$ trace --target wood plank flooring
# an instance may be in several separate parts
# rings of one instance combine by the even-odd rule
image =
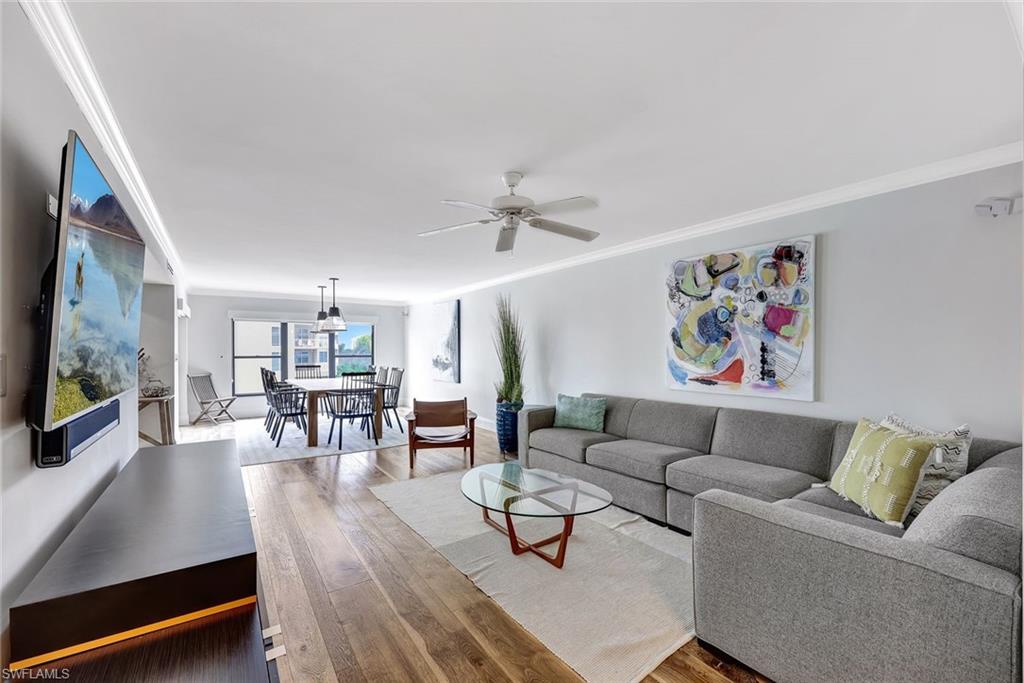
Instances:
[[[461,449],[424,451],[418,455],[415,470],[409,471],[406,447],[244,467],[243,478],[255,515],[252,519],[260,560],[259,566],[270,623],[281,625],[282,633],[274,637],[275,645],[285,645],[288,654],[277,660],[281,681],[458,681],[581,681],[578,675],[517,623],[373,496],[368,487],[381,483],[465,468]],[[675,652],[645,680],[650,683],[743,681],[761,683],[767,680],[734,661],[726,661],[692,641]],[[497,462],[500,458],[493,433],[479,430],[476,463]]]

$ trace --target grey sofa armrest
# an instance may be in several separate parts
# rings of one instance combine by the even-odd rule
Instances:
[[[947,551],[720,490],[702,493],[694,499],[693,554],[696,628],[697,636],[773,679],[784,682],[821,681],[1020,681],[1021,581],[1014,574]]]
[[[518,454],[519,462],[522,467],[528,467],[529,436],[532,431],[553,426],[555,410],[553,406],[545,406],[536,405],[532,406],[526,406],[518,412]]]

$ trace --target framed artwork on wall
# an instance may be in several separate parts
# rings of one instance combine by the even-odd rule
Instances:
[[[460,299],[451,301],[435,303],[433,307],[432,342],[432,365],[433,377],[437,381],[460,383],[461,379]]]
[[[666,283],[667,327],[667,376],[670,389],[814,401],[815,381],[814,332],[815,238],[814,234],[732,250],[716,252],[672,262]]]

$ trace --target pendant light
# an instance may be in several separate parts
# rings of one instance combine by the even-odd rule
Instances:
[[[327,313],[324,308],[324,291],[327,287],[323,285],[319,285],[321,297],[321,306],[311,331],[313,333],[319,333],[322,329],[323,324],[327,317]]]
[[[325,332],[338,332],[347,330],[347,324],[341,313],[340,309],[336,303],[336,283],[339,278],[335,277],[331,277],[332,285],[332,305],[329,309],[327,317],[321,326],[320,331]]]

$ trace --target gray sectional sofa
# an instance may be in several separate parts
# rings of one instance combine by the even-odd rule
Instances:
[[[968,474],[937,496],[904,530],[865,516],[858,506],[815,484],[827,480],[843,458],[856,423],[744,410],[708,407],[585,393],[608,399],[603,433],[553,427],[554,407],[525,407],[519,416],[519,456],[523,466],[547,469],[596,483],[611,492],[617,505],[693,534],[695,608],[697,637],[772,678],[779,681],[1020,681],[1021,673],[1021,445],[1016,443],[975,437],[970,449]]]

